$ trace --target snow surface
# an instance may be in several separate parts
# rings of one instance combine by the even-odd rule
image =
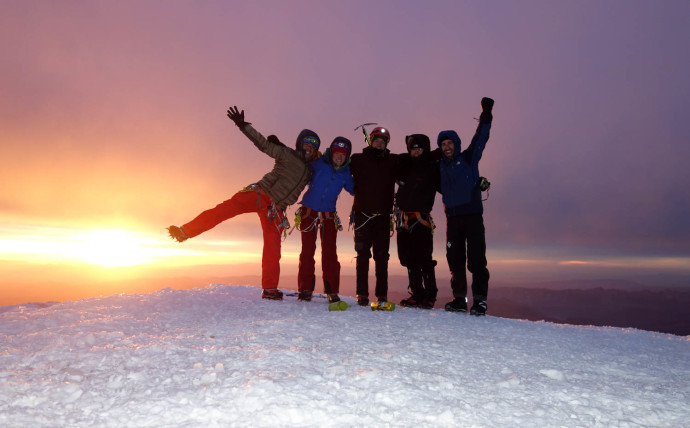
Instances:
[[[280,302],[262,300],[256,287],[215,285],[197,290],[162,290],[152,294],[119,295],[66,302],[0,307],[0,427],[107,427],[346,426],[582,427],[690,427],[690,338],[630,329],[572,326],[414,309],[399,308],[392,312],[375,312],[356,305],[343,312],[328,312],[325,298],[299,303],[293,295]]]

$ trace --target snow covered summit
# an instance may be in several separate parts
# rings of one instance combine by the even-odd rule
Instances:
[[[636,330],[560,325],[403,308],[390,312],[374,312],[356,305],[343,312],[328,312],[325,298],[306,303],[289,296],[283,302],[261,301],[258,288],[216,285],[201,289],[180,291],[168,289],[151,294],[122,295],[51,304],[29,304],[0,308],[0,427],[106,426],[189,427],[266,426],[445,426],[536,427],[687,426],[690,416],[690,338]]]

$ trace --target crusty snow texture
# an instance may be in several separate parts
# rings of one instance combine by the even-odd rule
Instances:
[[[120,295],[67,302],[0,307],[0,426],[7,427],[125,427],[278,427],[379,426],[548,427],[678,427],[690,424],[690,338],[635,330],[550,324],[398,307],[394,312],[376,312],[355,305],[344,312],[328,312],[326,300],[318,296],[308,304],[288,295],[283,302],[260,300],[260,290],[254,287],[214,285],[203,289],[187,290],[165,289],[152,294]]]

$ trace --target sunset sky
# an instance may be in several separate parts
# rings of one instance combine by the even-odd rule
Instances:
[[[254,148],[225,115],[229,105],[237,105],[260,132],[275,135],[291,146],[302,127],[316,130],[326,146],[338,134],[353,140],[355,152],[365,147],[356,125],[373,121],[392,130],[391,151],[403,152],[405,134],[426,133],[434,144],[440,130],[457,129],[465,147],[473,135],[483,95],[495,98],[494,125],[479,171],[493,183],[485,208],[489,265],[493,282],[532,277],[542,279],[669,276],[690,286],[690,109],[689,2],[685,1],[251,1],[66,1],[0,0],[0,292],[0,305],[130,291],[126,281],[153,284],[148,278],[189,278],[203,286],[203,278],[259,274],[261,232],[256,214],[241,216],[180,245],[168,240],[164,227],[183,224],[258,179],[273,166],[272,160]],[[433,212],[438,228],[435,237],[439,277],[448,277],[444,251],[445,220],[439,195]],[[294,273],[301,243],[295,232],[284,242],[283,273]],[[346,230],[338,239],[343,274],[354,273],[352,237]],[[343,194],[337,207],[342,218],[348,219],[352,197]],[[402,275],[392,239],[391,272]],[[296,288],[289,279],[280,286]]]

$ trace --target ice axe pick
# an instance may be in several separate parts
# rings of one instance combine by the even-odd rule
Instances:
[[[373,125],[377,125],[377,123],[364,123],[354,128],[355,131],[360,128],[361,128],[363,133],[365,137],[365,141],[369,147],[371,144],[371,142],[368,134],[365,128],[367,126]]]

